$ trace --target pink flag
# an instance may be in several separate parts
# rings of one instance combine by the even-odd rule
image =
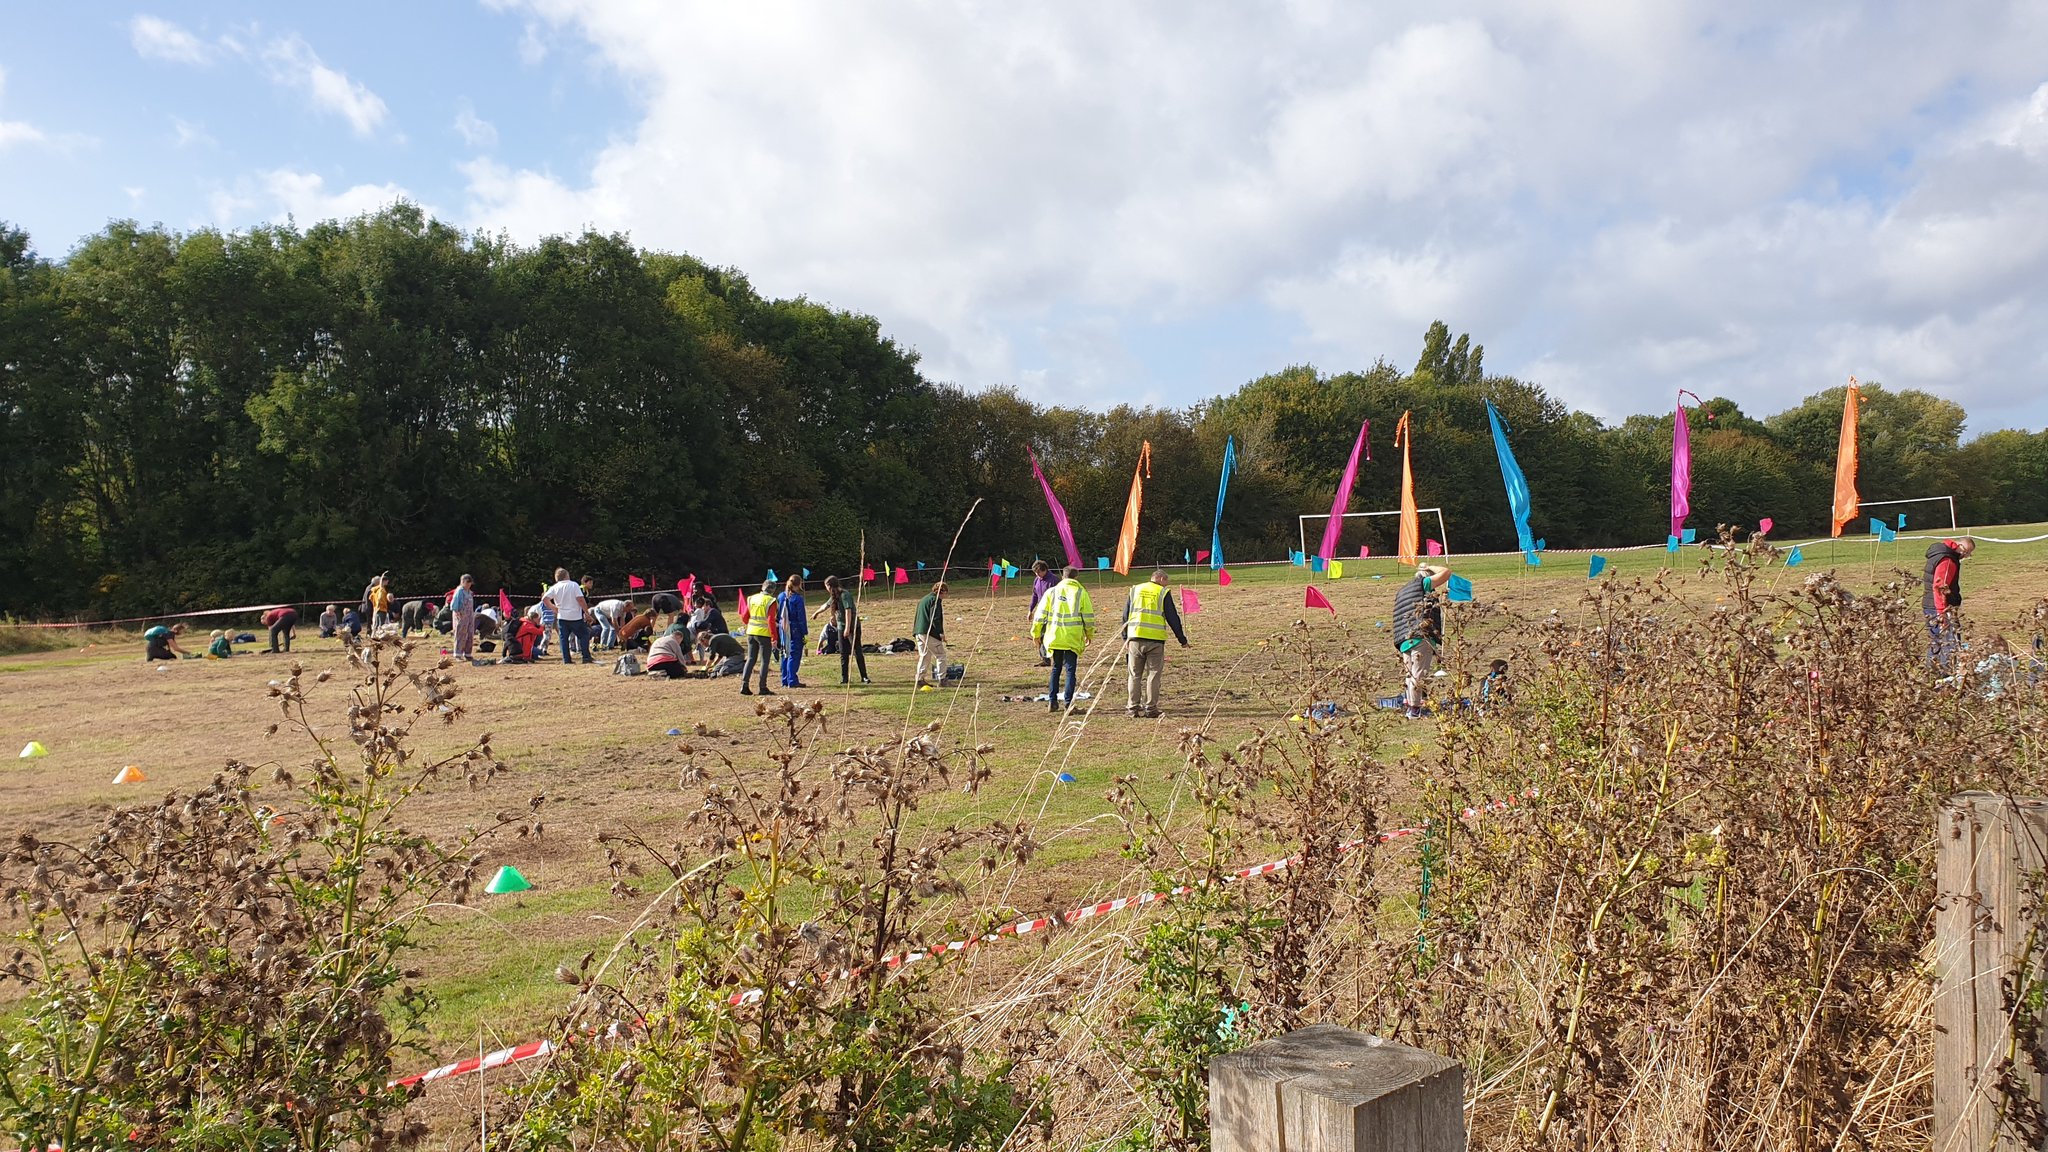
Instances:
[[[647,582],[636,575],[629,574],[629,590],[637,590],[646,587]]]
[[[1443,551],[1443,546],[1439,540],[1432,538],[1427,540],[1426,545],[1426,550],[1428,555],[1434,557],[1442,555]]]
[[[1232,582],[1232,578],[1226,569],[1218,569],[1218,580],[1219,586],[1229,586]]]
[[[1195,591],[1191,589],[1181,589],[1182,601],[1182,610],[1185,615],[1192,615],[1198,613],[1201,609],[1200,601]]]
[[[1030,459],[1034,474],[1041,486],[1066,553],[1068,565],[1077,569],[1082,567],[1081,554],[1076,544],[1068,516],[1060,503],[1034,454],[1027,445],[1027,455]]]
[[[909,579],[905,570],[899,567],[895,570],[894,583],[897,585],[909,584]]]
[[[1370,554],[1370,550],[1369,545],[1361,545],[1359,551],[1358,555],[1360,559],[1369,558]]]
[[[1681,388],[1675,409],[1670,501],[1670,536],[1682,536],[1684,522],[1689,514],[1689,496],[1691,484],[1691,459],[1688,421],[1683,404],[1683,397],[1690,395],[1699,403],[1698,396]]]
[[[499,595],[499,606],[501,614],[505,622],[509,623],[513,621],[516,614],[511,600],[505,590],[501,587]]]
[[[1774,520],[1768,516],[1761,519],[1759,526],[1759,535],[1767,535],[1772,529],[1774,525]]]
[[[1368,435],[1369,425],[1368,419],[1362,425],[1346,468],[1338,485],[1330,516],[1318,555],[1333,558],[1343,525],[1343,516],[1347,512],[1362,453],[1369,459]]]
[[[863,583],[872,583],[876,578],[876,572],[871,566],[867,566],[862,569],[861,575]]]
[[[696,586],[696,579],[693,574],[677,582],[678,593],[686,605],[693,599]]]
[[[1305,590],[1305,607],[1327,609],[1335,616],[1335,608],[1328,599],[1313,585],[1308,585]]]
[[[1195,562],[1199,563],[1208,561],[1211,553],[1208,549],[1198,550],[1195,554]]]

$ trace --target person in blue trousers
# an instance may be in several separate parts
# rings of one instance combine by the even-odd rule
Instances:
[[[786,688],[807,688],[800,680],[799,673],[808,626],[807,606],[802,593],[804,582],[800,576],[790,576],[785,583],[785,589],[776,601],[777,632],[782,648],[780,669],[782,686]]]

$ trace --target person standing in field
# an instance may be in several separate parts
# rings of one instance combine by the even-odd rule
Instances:
[[[1438,638],[1432,634],[1431,597],[1449,577],[1449,569],[1441,565],[1419,564],[1414,577],[1396,590],[1393,614],[1393,640],[1403,662],[1405,712],[1408,719],[1422,719],[1426,684],[1433,668]]]
[[[806,688],[800,679],[800,668],[805,640],[808,634],[808,608],[802,593],[804,582],[800,576],[792,575],[786,579],[783,593],[776,600],[776,630],[782,649],[780,668],[781,685],[785,688]]]
[[[1093,638],[1094,615],[1091,596],[1080,582],[1080,569],[1070,566],[1063,571],[1063,579],[1040,600],[1032,619],[1031,634],[1049,658],[1051,669],[1048,693],[1049,711],[1058,712],[1064,707],[1070,709],[1077,689],[1079,654]],[[1064,706],[1061,699],[1061,683],[1063,671],[1066,679]]]
[[[452,594],[449,604],[452,620],[452,649],[455,660],[465,661],[472,660],[476,629],[476,602],[471,574],[464,573]]]
[[[914,689],[945,681],[947,669],[943,603],[947,588],[945,580],[934,582],[931,591],[916,604],[913,622],[913,638],[919,654],[914,674]],[[932,668],[932,680],[927,679],[926,670]]]
[[[870,683],[861,646],[861,631],[854,595],[851,589],[846,588],[837,575],[825,577],[826,600],[818,611],[831,613],[828,623],[835,629],[841,664],[841,682],[843,686],[850,682],[849,673],[853,665],[857,664],[861,683]]]
[[[1928,661],[1930,666],[1943,671],[1953,671],[1959,637],[1956,613],[1963,603],[1960,579],[1962,561],[1973,555],[1975,540],[1966,537],[1960,540],[1944,539],[1928,547],[1924,572],[1923,611],[1930,638]]]
[[[1051,578],[1049,565],[1042,558],[1034,560],[1032,567],[1034,581],[1027,609],[1027,620],[1035,617],[1038,605],[1056,582]],[[1051,660],[1041,648],[1039,666],[1045,667],[1050,665]]]
[[[572,648],[580,652],[582,664],[594,663],[590,654],[589,605],[582,585],[571,579],[566,568],[558,568],[555,573],[556,581],[542,598],[543,605],[551,605],[556,619],[563,664],[572,664]]]
[[[289,606],[280,606],[267,611],[261,618],[261,622],[269,631],[269,653],[275,654],[280,652],[289,653],[294,630],[298,617],[297,608]]]
[[[769,667],[773,657],[776,599],[773,581],[764,580],[757,593],[747,598],[742,616],[742,625],[747,639],[748,653],[741,675],[742,683],[740,695],[756,695],[751,685],[755,668],[759,667],[760,684],[758,695],[775,695],[768,687]]]
[[[373,635],[381,630],[392,622],[393,597],[383,574],[373,578],[368,597],[371,614],[371,631]]]
[[[1127,714],[1133,717],[1155,718],[1159,716],[1158,697],[1165,664],[1165,642],[1169,631],[1184,649],[1187,643],[1179,613],[1165,585],[1169,576],[1164,568],[1156,569],[1150,579],[1131,588],[1126,603],[1123,625],[1128,669]]]

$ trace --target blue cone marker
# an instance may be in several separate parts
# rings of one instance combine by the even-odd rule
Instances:
[[[1060,772],[1057,777],[1060,782],[1070,784],[1076,782],[1076,778],[1072,774],[1065,772]]]

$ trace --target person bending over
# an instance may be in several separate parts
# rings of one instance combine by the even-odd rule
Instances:
[[[154,662],[189,658],[192,654],[185,652],[177,641],[187,628],[182,622],[168,626],[156,625],[145,631],[143,635],[146,649],[145,660]]]
[[[651,675],[661,675],[670,678],[681,678],[687,674],[685,658],[685,634],[688,626],[678,621],[655,639],[650,647],[646,672]]]
[[[280,652],[289,653],[299,610],[290,606],[279,606],[263,614],[261,621],[269,630],[269,652],[274,654]]]

